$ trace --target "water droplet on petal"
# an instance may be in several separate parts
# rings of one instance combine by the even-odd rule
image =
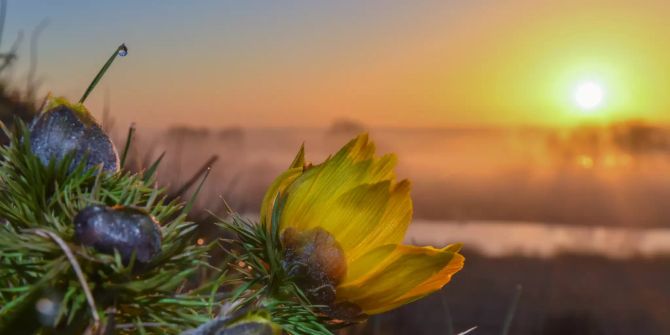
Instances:
[[[125,44],[122,44],[118,49],[118,56],[124,57],[125,56],[128,54],[128,49]]]

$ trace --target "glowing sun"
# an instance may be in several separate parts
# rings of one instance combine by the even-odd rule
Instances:
[[[605,94],[604,88],[598,84],[594,82],[584,82],[579,84],[576,88],[574,92],[574,99],[578,107],[586,111],[591,111],[602,105]]]

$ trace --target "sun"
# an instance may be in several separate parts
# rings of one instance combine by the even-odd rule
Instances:
[[[585,111],[591,111],[601,106],[603,102],[605,96],[605,92],[601,85],[590,81],[581,83],[577,86],[574,92],[574,99],[578,107]]]

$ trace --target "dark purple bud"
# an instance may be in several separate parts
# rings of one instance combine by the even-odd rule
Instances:
[[[30,128],[30,138],[32,153],[37,156],[44,165],[48,165],[51,160],[61,161],[69,152],[74,152],[74,158],[73,167],[85,159],[86,168],[92,168],[102,163],[104,171],[113,172],[119,171],[119,159],[118,154],[111,140],[98,124],[81,104],[73,105],[61,99],[53,103],[52,107],[35,119]]]
[[[111,207],[99,205],[92,205],[81,210],[74,218],[75,230],[75,240],[83,245],[90,246],[102,253],[113,254],[115,249],[119,252],[123,261],[127,263],[135,251],[136,261],[141,264],[148,263],[161,252],[161,236],[160,229],[156,221],[152,216],[141,210],[127,207]]]

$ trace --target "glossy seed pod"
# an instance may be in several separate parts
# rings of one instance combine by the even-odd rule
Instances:
[[[30,141],[33,154],[37,156],[44,165],[48,165],[51,160],[61,161],[69,152],[74,152],[74,161],[72,167],[78,164],[86,158],[86,168],[92,168],[102,163],[104,171],[115,172],[119,170],[119,158],[115,147],[110,139],[82,104],[71,104],[63,99],[57,99],[50,104],[48,109],[32,122],[30,129]]]
[[[114,254],[114,250],[118,250],[123,261],[127,263],[135,251],[136,262],[141,264],[149,262],[161,252],[161,236],[160,229],[155,219],[144,211],[138,209],[125,207],[111,207],[99,205],[91,205],[82,210],[74,217],[75,231],[75,240],[83,245],[90,246],[102,253]]]

